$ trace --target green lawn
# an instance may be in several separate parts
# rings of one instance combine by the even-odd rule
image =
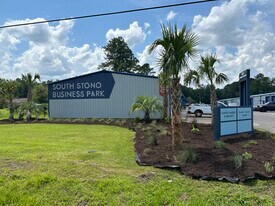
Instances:
[[[274,181],[255,181],[245,184],[234,184],[219,182],[210,182],[188,178],[177,171],[157,169],[150,167],[141,167],[136,164],[133,149],[134,132],[118,127],[79,125],[31,124],[0,125],[0,205],[212,205],[275,205],[274,195],[275,185]],[[140,178],[142,174],[149,178]]]

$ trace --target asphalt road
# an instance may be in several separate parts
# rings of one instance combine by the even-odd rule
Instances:
[[[273,133],[275,133],[275,112],[255,112],[257,111],[253,112],[254,118],[254,127],[257,128],[264,129],[269,131]]]
[[[262,129],[275,133],[275,112],[269,112],[271,111],[266,112],[262,112],[254,111],[253,114],[254,124],[254,128],[258,129]],[[197,120],[198,123],[210,124],[211,122],[211,115],[203,115],[202,117],[198,117]],[[187,118],[187,122],[191,122],[195,116],[189,114]],[[185,120],[186,118],[186,114],[184,111],[182,115],[183,116],[183,120]]]

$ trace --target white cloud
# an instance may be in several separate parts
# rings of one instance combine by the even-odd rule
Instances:
[[[119,37],[123,37],[125,41],[129,46],[133,48],[135,45],[142,42],[146,39],[147,33],[142,30],[142,26],[141,28],[138,24],[139,23],[135,21],[131,24],[130,24],[128,29],[124,30],[118,28],[114,30],[115,29],[110,29],[106,34],[106,38],[108,41],[114,38]],[[145,25],[149,26],[148,24]]]
[[[74,22],[72,21],[62,21],[56,26],[51,26],[47,23],[32,25],[23,26],[17,27],[7,28],[6,31],[14,36],[15,38],[20,39],[26,40],[31,44],[58,44],[58,45],[62,44],[66,44],[68,39],[68,35],[74,24]],[[39,21],[43,21],[46,19],[41,18],[37,18],[32,20],[28,19],[24,20],[16,20],[5,23],[5,25],[26,23]]]
[[[174,19],[177,14],[178,13],[173,12],[175,11],[170,11],[167,15],[166,20],[169,21]]]
[[[87,43],[80,47],[69,47],[67,44],[69,39],[69,35],[73,26],[73,21],[64,21],[55,26],[51,26],[46,23],[44,24],[32,25],[21,27],[15,27],[2,30],[0,34],[0,77],[13,79],[19,77],[22,73],[33,72],[41,73],[40,74],[43,80],[52,79],[61,79],[89,72],[97,70],[97,66],[104,61],[104,53],[102,48],[95,46],[92,50]],[[28,20],[21,20],[11,21],[5,24],[12,24],[44,20],[39,18],[40,19]],[[20,43],[24,42],[27,42],[27,48],[20,54],[15,55],[17,49],[22,49]]]
[[[209,15],[204,17],[200,15],[194,17],[193,24],[194,31],[199,35],[201,42],[201,48],[205,50],[211,50],[216,52],[221,61],[221,64],[216,66],[218,70],[225,73],[229,76],[231,81],[237,81],[239,72],[240,72],[246,69],[251,69],[252,77],[261,71],[265,75],[271,77],[275,77],[275,32],[274,23],[269,22],[270,16],[268,15],[269,11],[269,7],[266,7],[266,2],[262,0],[243,0],[245,1],[232,0],[232,1],[224,3],[220,6],[213,7]]]

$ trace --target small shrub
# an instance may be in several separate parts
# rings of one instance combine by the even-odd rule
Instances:
[[[165,129],[161,129],[163,130],[159,130],[158,136],[164,136],[168,134],[168,131]]]
[[[274,168],[273,167],[271,163],[269,162],[264,162],[264,167],[266,172],[268,173],[272,173]]]
[[[147,137],[147,141],[149,145],[154,146],[158,145],[157,144],[157,137],[155,136],[149,135],[151,136],[145,136]]]
[[[237,169],[241,167],[243,162],[243,158],[242,155],[236,154],[232,157],[232,161],[233,160],[235,167],[235,169]]]
[[[242,154],[243,159],[246,160],[252,159],[252,154],[248,152],[246,152]]]
[[[251,140],[244,145],[245,148],[250,147],[254,145],[257,145],[257,141],[253,140]]]
[[[224,149],[226,146],[225,142],[221,141],[215,141],[214,146],[216,148],[220,149]]]
[[[107,121],[106,119],[104,123],[108,125],[113,123],[113,120],[110,118],[107,119]]]
[[[154,127],[155,126],[157,125],[157,121],[155,120],[154,120],[149,124]]]
[[[103,123],[105,120],[101,118],[102,119],[98,119],[99,124],[100,123]]]
[[[196,132],[201,131],[199,129],[192,124],[192,127],[191,132]]]
[[[145,150],[144,148],[143,155],[148,156],[151,151],[152,153],[152,149],[150,148],[146,148]]]
[[[196,151],[192,148],[190,148],[188,149],[183,151],[179,154],[177,158],[180,162],[184,163],[191,162],[195,164],[197,161],[197,157],[198,159]]]
[[[275,164],[275,155],[273,155],[272,158],[272,164]]]
[[[137,123],[141,121],[141,118],[139,117],[135,117],[134,121]]]
[[[192,122],[190,123],[192,123],[192,127],[198,128],[197,118],[193,118]]]
[[[263,131],[264,135],[268,138],[270,138],[274,139],[275,138],[275,134],[274,134],[269,131]]]

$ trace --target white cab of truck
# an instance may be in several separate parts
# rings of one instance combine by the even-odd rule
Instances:
[[[197,104],[191,104],[188,109],[188,113],[191,114],[195,114],[196,117],[201,117],[203,115],[211,115],[211,106],[207,104],[199,103],[195,103]],[[217,102],[217,106],[220,107],[227,107],[227,105],[226,105],[222,102]]]

